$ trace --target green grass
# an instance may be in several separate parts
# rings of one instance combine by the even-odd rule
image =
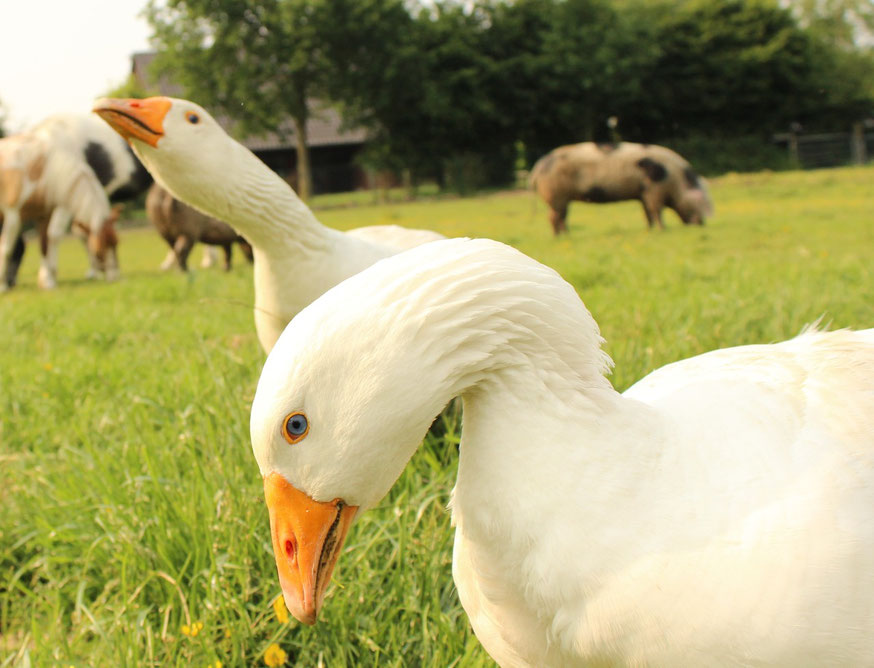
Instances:
[[[258,472],[248,444],[248,410],[263,360],[252,326],[251,268],[241,263],[230,274],[201,269],[189,277],[156,271],[166,247],[148,227],[124,231],[121,249],[122,280],[114,284],[82,282],[86,259],[77,241],[66,242],[61,251],[60,288],[52,293],[35,290],[36,248],[30,249],[18,288],[0,300],[0,665],[152,666],[263,665],[263,651],[276,642],[300,665],[491,666],[459,606],[451,578],[451,533],[446,505],[454,479],[459,420],[451,410],[435,428],[387,499],[353,526],[319,625],[313,628],[277,621],[270,603],[278,593]],[[552,239],[544,206],[522,191],[366,207],[335,196],[314,202],[324,223],[341,228],[384,223],[432,228],[449,235],[487,236],[507,242],[553,267],[574,284],[599,323],[616,366],[612,381],[620,390],[665,363],[718,347],[784,339],[820,317],[833,327],[874,327],[872,287],[874,167],[822,171],[725,176],[710,184],[718,215],[704,228],[684,227],[666,211],[666,232],[647,232],[639,204],[572,205],[569,238]],[[183,625],[204,624],[197,636],[185,635]]]

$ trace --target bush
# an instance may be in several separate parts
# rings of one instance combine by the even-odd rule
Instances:
[[[764,170],[786,170],[799,168],[786,149],[776,145],[767,138],[759,135],[747,135],[717,136],[700,134],[685,137],[661,140],[659,143],[672,149],[687,159],[697,171],[705,175],[716,175],[728,172],[752,172]]]
[[[487,153],[466,153],[453,155],[443,162],[443,185],[448,189],[463,195],[472,193],[483,188],[502,187],[514,184],[516,153],[515,146],[509,146]]]

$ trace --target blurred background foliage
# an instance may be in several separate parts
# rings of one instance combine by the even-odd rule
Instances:
[[[772,145],[771,136],[794,127],[807,131],[842,130],[874,115],[874,4],[869,0],[500,0],[418,2],[410,0],[150,0],[147,11],[158,53],[154,73],[178,81],[189,96],[236,119],[244,132],[277,131],[283,118],[291,118],[300,140],[297,153],[306,161],[304,124],[320,103],[338,107],[347,124],[367,128],[370,138],[362,159],[367,167],[405,173],[413,184],[428,179],[447,187],[504,185],[512,181],[521,145],[528,164],[556,145],[587,140],[663,143],[676,148],[705,173],[793,166],[785,153]]]

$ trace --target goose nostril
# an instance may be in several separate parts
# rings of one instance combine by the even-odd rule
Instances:
[[[286,540],[284,546],[285,553],[288,559],[293,560],[295,559],[296,551],[296,542],[293,537]]]

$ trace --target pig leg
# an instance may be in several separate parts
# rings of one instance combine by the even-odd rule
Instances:
[[[660,229],[664,229],[663,221],[661,215],[662,204],[657,194],[650,191],[645,191],[640,198],[646,215],[648,225],[651,230],[656,223]]]
[[[554,235],[556,236],[560,235],[563,230],[566,234],[568,231],[566,220],[568,206],[564,204],[564,206],[550,209],[550,221],[554,231]]]

